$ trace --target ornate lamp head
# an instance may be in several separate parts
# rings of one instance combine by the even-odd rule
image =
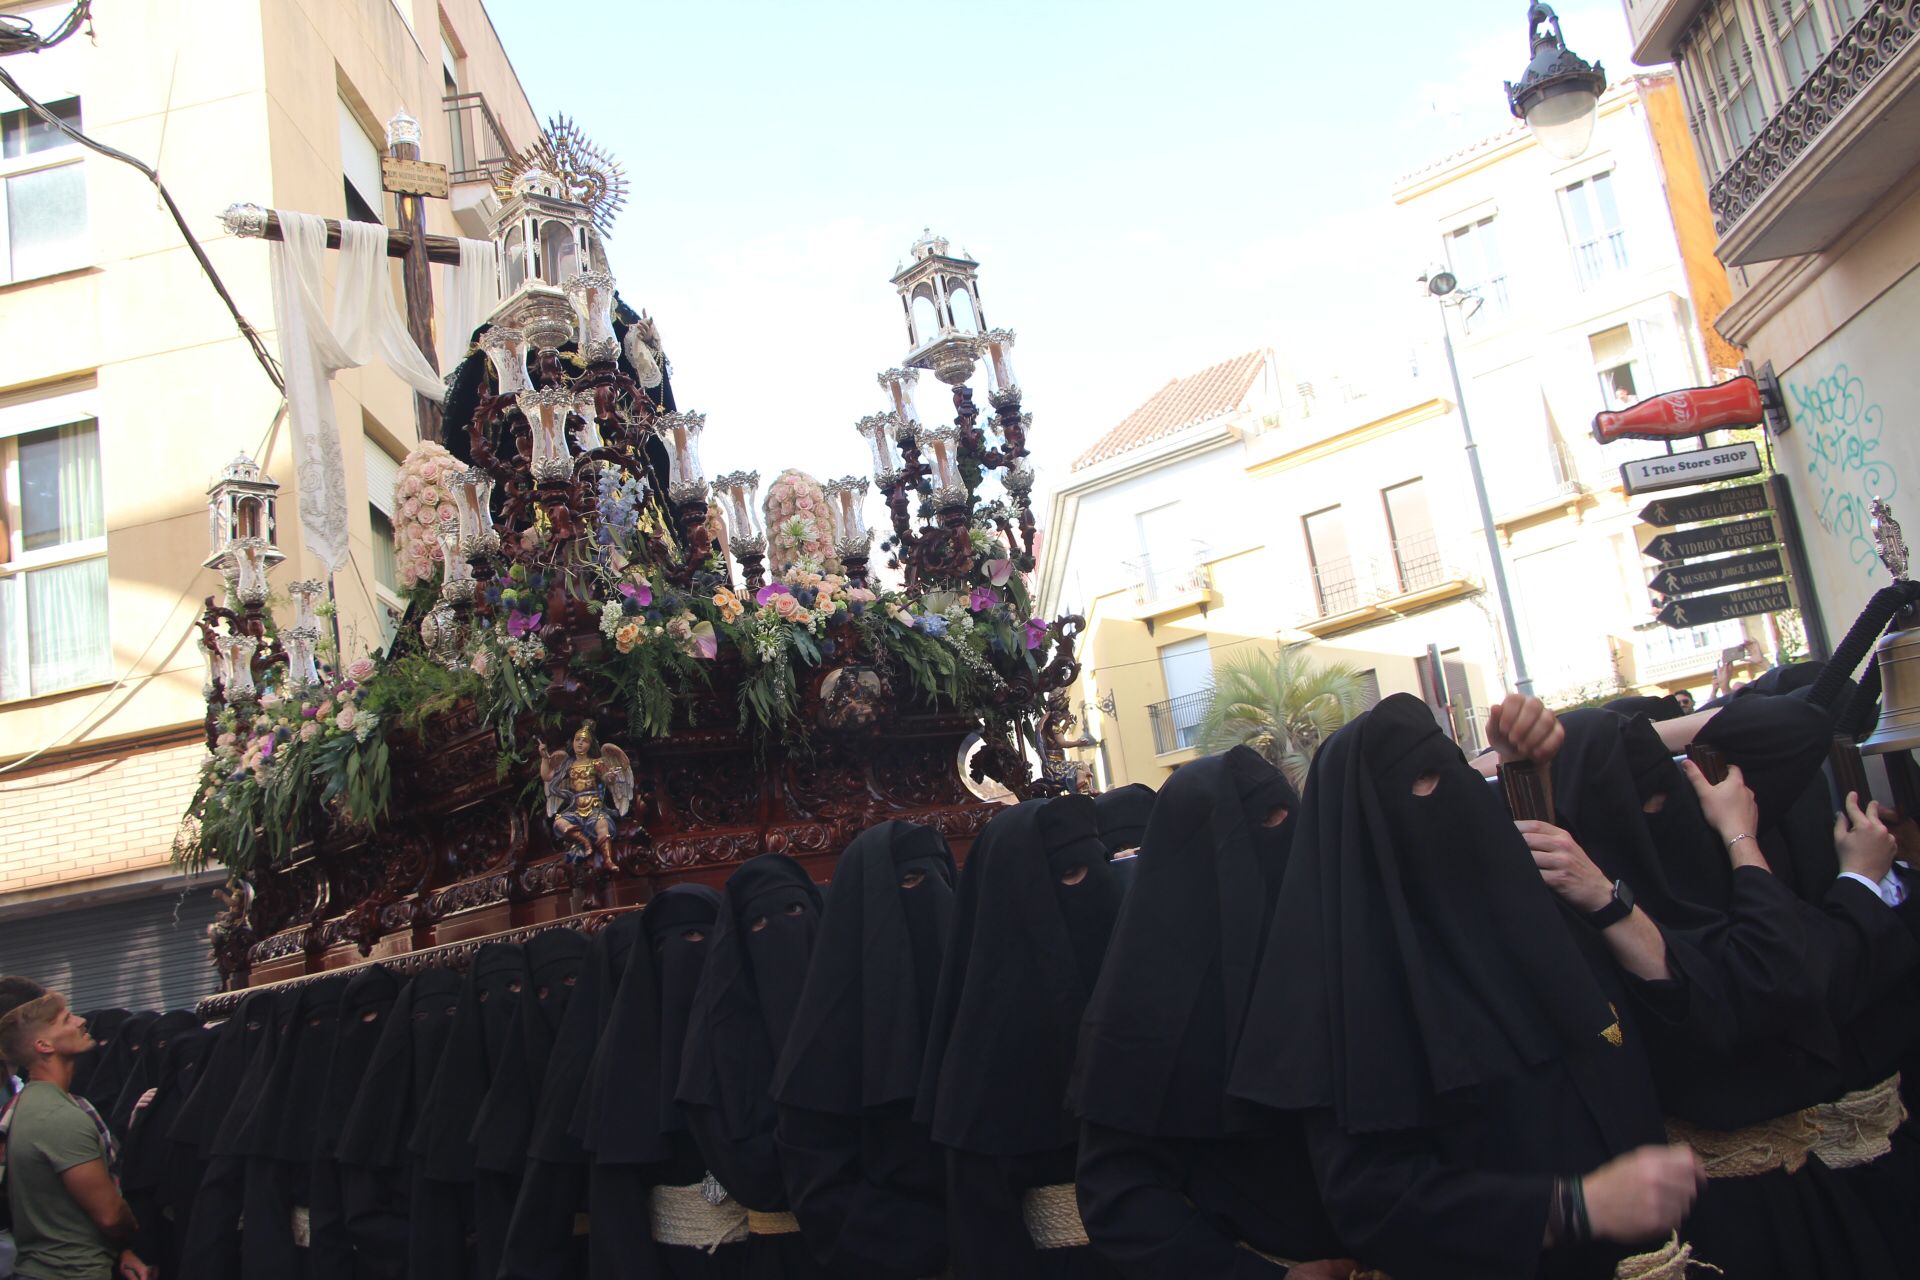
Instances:
[[[572,394],[561,386],[519,392],[516,402],[530,424],[532,443],[530,469],[535,482],[542,485],[564,483],[572,478],[574,466],[565,427],[567,416],[572,404]]]
[[[728,529],[729,544],[736,556],[764,555],[766,540],[757,497],[760,476],[758,472],[741,470],[718,476],[712,483],[713,498],[720,504]]]
[[[284,559],[284,554],[274,545],[277,535],[277,483],[243,452],[227,465],[208,491],[210,546],[203,567],[233,571],[235,547],[244,540],[258,540],[268,566]]]
[[[836,529],[835,553],[841,557],[865,555],[870,547],[871,535],[864,518],[864,505],[870,482],[864,477],[848,476],[828,482],[822,488],[834,513]]]
[[[873,476],[883,488],[892,485],[899,477],[902,470],[902,460],[897,441],[901,423],[897,415],[891,412],[866,416],[857,423],[856,430],[868,443],[872,459]]]
[[[956,386],[967,381],[981,352],[984,321],[978,301],[977,262],[950,253],[950,242],[928,231],[912,245],[913,261],[892,278],[905,310],[910,342],[906,365],[930,370],[943,382]]]

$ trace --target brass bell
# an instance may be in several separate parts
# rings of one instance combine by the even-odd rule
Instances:
[[[1898,613],[1874,649],[1882,684],[1881,711],[1873,733],[1859,745],[1862,755],[1881,754],[1920,746],[1920,610],[1910,606]],[[1907,580],[1908,552],[1899,527],[1885,501],[1876,496],[1871,505],[1871,531],[1881,559],[1897,583]]]

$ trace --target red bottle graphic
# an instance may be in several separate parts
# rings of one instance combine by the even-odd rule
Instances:
[[[1595,415],[1592,428],[1594,439],[1603,445],[1619,439],[1666,440],[1694,436],[1725,427],[1757,425],[1764,420],[1764,406],[1760,388],[1753,377],[1742,376],[1714,386],[1679,390],[1655,396],[1618,411],[1606,411]]]

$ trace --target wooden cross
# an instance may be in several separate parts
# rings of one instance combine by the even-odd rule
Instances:
[[[461,257],[457,238],[426,234],[423,198],[448,198],[447,166],[421,161],[417,123],[403,114],[388,125],[389,147],[383,167],[383,188],[394,196],[396,226],[387,231],[387,256],[402,259],[407,329],[430,366],[440,373],[434,331],[433,293],[429,264],[459,265]],[[275,212],[238,204],[222,217],[233,234],[279,241],[285,237]],[[439,402],[415,393],[416,430],[422,441],[442,442],[441,411]],[[326,248],[339,249],[341,242],[341,221],[326,218]]]

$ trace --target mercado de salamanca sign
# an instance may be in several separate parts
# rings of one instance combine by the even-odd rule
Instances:
[[[1655,456],[1622,464],[1620,470],[1626,490],[1630,495],[1760,474],[1763,468],[1759,446],[1752,441],[1723,446]]]

